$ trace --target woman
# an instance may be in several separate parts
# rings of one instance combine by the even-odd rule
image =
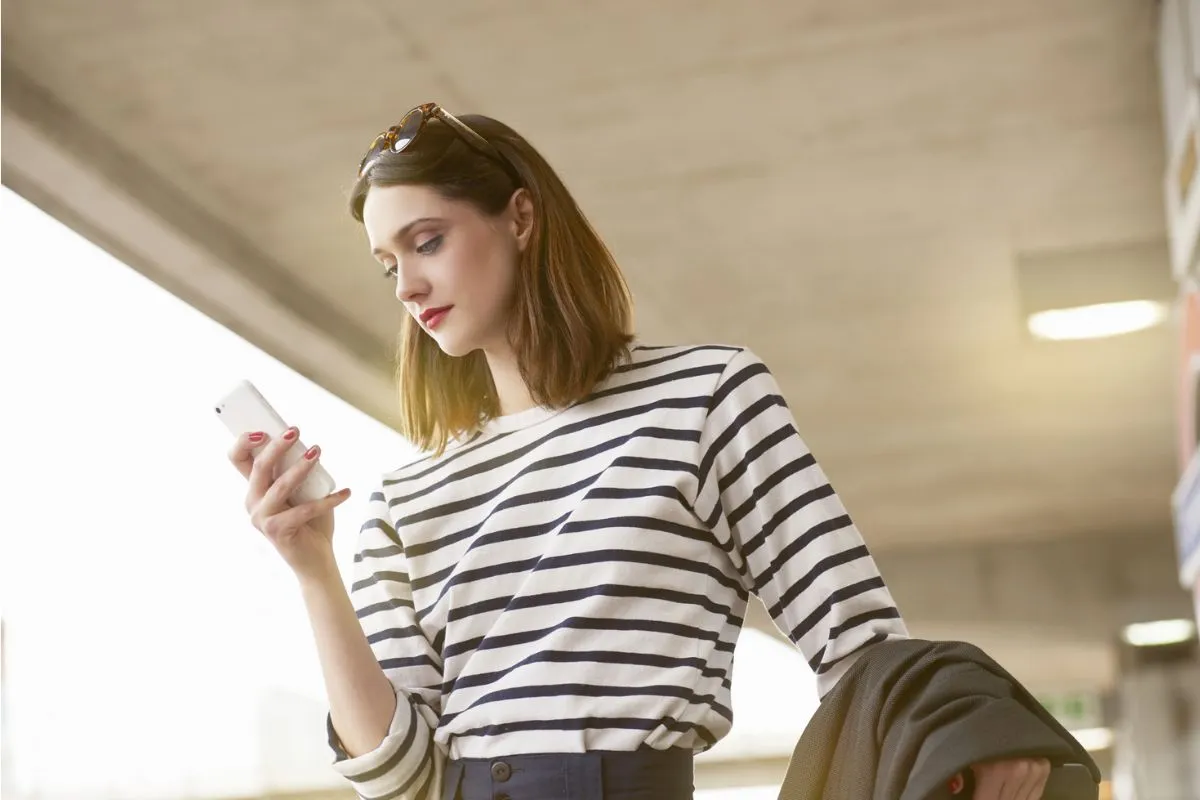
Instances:
[[[278,458],[297,438],[294,430],[252,458],[263,434],[240,439],[230,457],[250,482],[247,509],[298,577],[315,635],[330,703],[329,732],[338,770],[365,798],[691,798],[693,753],[712,746],[729,731],[731,658],[750,592],[756,592],[814,669],[823,695],[867,645],[908,634],[858,531],[798,434],[778,387],[762,362],[746,349],[726,346],[648,347],[633,343],[628,292],[615,262],[552,169],[519,134],[492,119],[472,115],[461,121],[429,103],[377,138],[361,164],[350,202],[378,262],[406,311],[399,363],[402,432],[428,454],[388,474],[370,498],[370,518],[361,530],[353,585],[348,595],[332,556],[333,510],[349,492],[291,508],[285,499],[319,457],[319,448],[272,482]],[[1034,798],[1040,773],[1026,761],[986,768],[1025,781],[988,797]]]

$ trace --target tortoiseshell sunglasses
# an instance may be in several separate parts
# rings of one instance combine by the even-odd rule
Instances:
[[[430,119],[435,118],[444,123],[466,143],[478,152],[499,164],[513,180],[515,185],[520,186],[521,180],[515,168],[491,143],[460,120],[435,103],[424,103],[407,112],[399,124],[391,127],[377,137],[360,163],[358,174],[360,179],[380,156],[389,151],[399,153],[411,145],[419,136]]]

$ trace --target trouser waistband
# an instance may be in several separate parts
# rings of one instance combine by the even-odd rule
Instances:
[[[693,800],[693,752],[685,749],[655,750],[646,748],[628,752],[602,751],[521,755],[488,759],[457,759],[447,762],[441,800]]]

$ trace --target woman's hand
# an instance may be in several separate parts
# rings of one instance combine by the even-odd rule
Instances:
[[[974,800],[1040,800],[1051,771],[1049,760],[1028,758],[990,762],[971,766],[975,780]]]
[[[287,498],[302,483],[320,458],[319,447],[312,447],[299,461],[274,479],[279,459],[298,441],[298,429],[290,428],[281,438],[270,442],[256,458],[252,451],[270,439],[263,433],[253,433],[240,436],[229,452],[229,460],[249,482],[245,505],[253,525],[266,536],[298,577],[317,575],[326,570],[333,557],[332,539],[334,528],[333,510],[350,496],[349,489],[343,489],[322,499],[293,506]]]

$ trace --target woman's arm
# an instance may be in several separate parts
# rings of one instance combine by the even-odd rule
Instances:
[[[701,436],[696,509],[724,545],[748,589],[759,595],[776,623],[802,651],[817,676],[819,693],[824,696],[864,646],[891,638],[907,637],[905,625],[864,541],[821,468],[801,438],[778,385],[764,364],[747,349],[732,356],[718,382]]]
[[[348,596],[335,567],[326,576],[301,586],[316,639],[330,704],[328,736],[336,757],[334,769],[347,778],[360,797],[390,797],[399,800],[426,800],[437,795],[443,765],[433,741],[441,706],[442,667],[440,658],[417,623],[403,544],[392,525],[387,501],[381,490],[370,496],[368,519],[360,531],[354,570],[354,583]]]
[[[330,708],[331,721],[347,754],[354,757],[377,749],[386,736],[396,708],[396,695],[368,643],[335,562],[331,557],[328,568],[317,575],[305,576],[301,581],[301,590],[314,635]]]

